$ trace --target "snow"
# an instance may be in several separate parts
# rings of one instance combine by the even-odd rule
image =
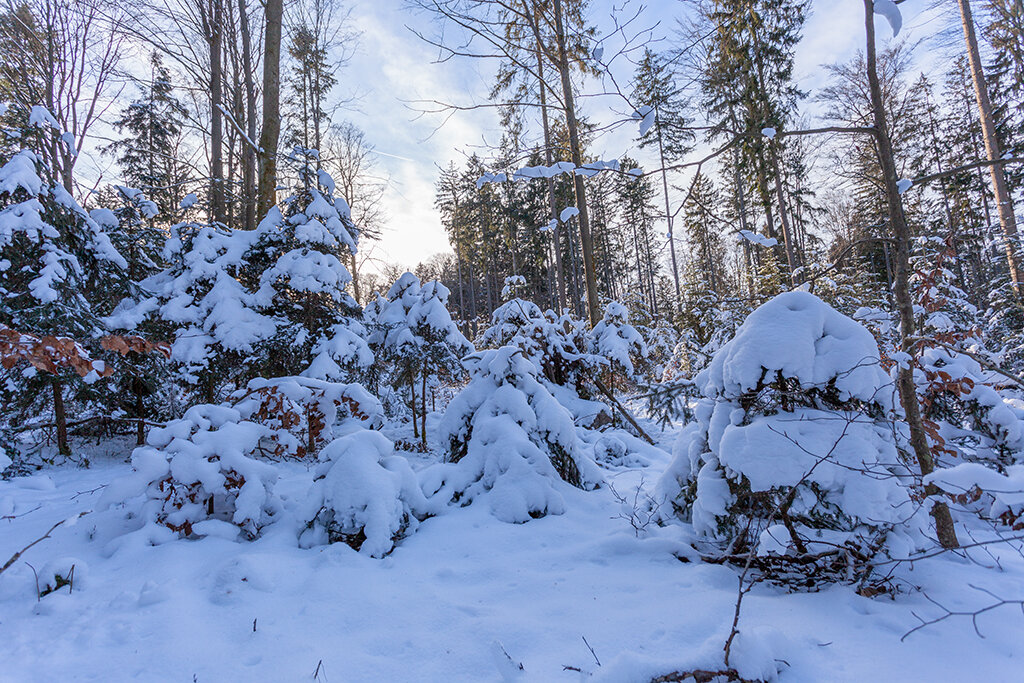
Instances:
[[[560,221],[564,223],[579,215],[579,210],[575,207],[565,207],[561,212],[559,217]]]
[[[844,401],[851,398],[892,406],[892,395],[880,389],[892,386],[888,376],[878,363],[879,353],[877,342],[866,328],[828,306],[815,296],[804,292],[788,292],[777,296],[751,313],[732,339],[716,355],[709,369],[708,388],[732,396],[737,396],[755,387],[764,376],[771,377],[777,372],[798,381],[803,388],[823,387],[833,380]]]
[[[913,186],[913,181],[909,179],[900,179],[897,184],[897,188],[900,195],[904,194],[907,191]]]
[[[883,16],[889,24],[895,38],[899,33],[902,26],[902,15],[896,3],[891,0],[873,0],[873,8],[874,14]]]
[[[590,492],[565,488],[566,513],[518,525],[500,523],[483,507],[454,508],[425,520],[381,560],[340,543],[299,547],[300,523],[270,528],[255,542],[231,541],[211,532],[193,541],[160,535],[125,538],[118,511],[96,511],[103,485],[124,475],[129,468],[118,458],[93,456],[94,468],[58,467],[49,470],[50,488],[31,487],[31,477],[0,481],[0,513],[23,515],[1,521],[0,558],[38,538],[52,523],[92,509],[75,527],[63,526],[0,576],[0,603],[6,635],[0,642],[4,679],[15,681],[199,680],[310,680],[319,663],[321,680],[506,680],[579,681],[580,674],[563,670],[567,664],[592,673],[583,680],[645,683],[670,671],[719,668],[736,598],[737,572],[725,566],[680,561],[687,537],[683,526],[651,527],[647,535],[636,536],[607,487]],[[818,593],[789,595],[762,583],[745,597],[733,662],[745,675],[773,674],[782,682],[893,680],[1014,680],[1021,654],[1019,611],[1009,606],[980,616],[981,640],[966,620],[948,620],[899,641],[917,622],[912,611],[930,619],[941,612],[916,590],[870,600],[841,585]],[[990,599],[963,588],[969,583],[1014,597],[1024,579],[1024,560],[1007,548],[992,547],[1002,569],[945,555],[917,562],[907,577],[935,600],[965,610],[982,608]],[[283,506],[298,518],[314,475],[304,463],[276,463]],[[76,584],[37,600],[33,567],[68,563],[75,562]],[[615,488],[624,493],[653,473],[633,470],[618,476]],[[667,453],[651,465],[655,475],[666,467]],[[88,568],[85,583],[78,584],[79,566]]]
[[[766,127],[761,130],[762,135],[770,139],[774,139],[777,133],[776,129],[772,127]]]
[[[752,231],[746,230],[740,230],[739,233],[742,239],[758,244],[765,247],[773,247],[778,244],[778,240],[775,238],[769,238]]]

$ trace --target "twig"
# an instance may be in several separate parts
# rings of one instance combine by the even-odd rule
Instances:
[[[901,638],[901,643],[910,635],[926,627],[946,620],[953,617],[961,616],[970,617],[975,633],[981,638],[985,637],[980,631],[978,624],[978,616],[1006,605],[1018,605],[1024,615],[1024,599],[1003,599],[991,591],[971,584],[967,584],[973,589],[985,593],[996,600],[992,603],[975,611],[953,611],[924,593],[924,596],[928,601],[943,610],[943,614],[933,619],[926,620],[913,612],[912,613],[921,623],[904,634]]]
[[[51,533],[70,519],[76,519],[88,513],[89,511],[80,512],[76,517],[62,520],[56,523],[42,536],[33,541],[12,555],[10,559],[0,568],[0,575],[12,566],[24,553],[37,544],[49,538]]]

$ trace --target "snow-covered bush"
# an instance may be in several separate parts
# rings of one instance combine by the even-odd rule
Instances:
[[[658,488],[702,538],[731,553],[754,549],[759,555],[843,556],[837,549],[844,548],[855,557],[876,551],[889,531],[915,514],[907,487],[899,481],[909,475],[897,452],[891,416],[894,388],[880,364],[877,344],[867,330],[806,292],[789,292],[776,297],[753,312],[697,379],[704,395],[696,410],[697,423],[680,435],[675,451],[676,458]]]
[[[435,508],[423,494],[416,476],[405,458],[395,454],[394,445],[378,431],[360,430],[334,440],[320,452],[315,481],[306,498],[304,517],[308,522],[299,543],[306,547],[324,543],[343,542],[363,553],[375,557],[382,557],[390,552],[399,538],[414,531],[420,520],[435,512]]]
[[[234,406],[245,419],[260,423],[271,429],[270,435],[260,445],[261,453],[279,457],[306,457],[317,453],[326,443],[353,430],[378,429],[383,426],[384,416],[380,402],[360,385],[336,383],[304,377],[286,377],[273,379],[256,378],[250,381],[246,388],[233,395]]]
[[[634,379],[638,371],[637,364],[647,359],[649,353],[646,342],[642,336],[629,322],[629,310],[617,301],[611,301],[606,306],[603,318],[589,333],[589,349],[591,353],[606,360],[614,372],[619,372],[629,379]]]
[[[110,487],[104,499],[111,504],[143,499],[141,514],[145,521],[159,523],[185,536],[215,532],[216,521],[234,523],[250,538],[255,537],[278,508],[273,489],[277,476],[275,468],[258,457],[304,457],[314,454],[337,437],[382,426],[384,416],[379,402],[359,385],[333,383],[302,377],[256,379],[234,396],[234,406],[202,404],[189,409],[182,418],[150,432],[146,445],[135,449],[132,455],[133,473]]]
[[[566,506],[558,488],[566,483],[582,488],[592,488],[600,482],[600,476],[593,462],[582,454],[572,417],[538,380],[538,370],[517,347],[503,347],[468,357],[472,375],[470,383],[449,405],[439,427],[439,435],[447,449],[447,463],[435,470],[435,485],[424,487],[446,499],[466,504],[482,497],[488,498],[495,517],[508,522],[522,522],[548,514],[561,514]]]
[[[150,432],[146,445],[136,448],[132,455],[132,473],[110,485],[102,498],[106,504],[143,502],[137,513],[145,523],[156,522],[184,536],[219,534],[226,524],[236,525],[248,538],[255,538],[277,510],[278,503],[272,489],[278,477],[275,467],[250,457],[272,433],[271,427],[244,419],[237,409],[225,406],[199,405],[188,410],[182,418]]]

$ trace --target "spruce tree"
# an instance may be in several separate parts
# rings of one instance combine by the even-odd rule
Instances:
[[[115,155],[127,186],[143,191],[150,200],[156,204],[158,212],[153,218],[162,223],[172,222],[184,193],[181,187],[188,177],[188,171],[180,161],[184,119],[189,115],[186,108],[175,96],[171,73],[163,63],[159,52],[153,52],[150,58],[150,81],[140,85],[141,95],[129,104],[114,123],[115,128],[126,137],[107,146],[104,151]]]

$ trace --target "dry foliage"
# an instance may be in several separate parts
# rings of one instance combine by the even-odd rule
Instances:
[[[292,382],[287,385],[271,383],[251,389],[240,400],[255,398],[258,402],[258,406],[248,419],[267,426],[279,434],[282,430],[292,435],[294,440],[276,438],[264,448],[271,457],[295,457],[300,459],[316,455],[324,445],[334,437],[331,428],[339,415],[351,417],[364,422],[372,420],[369,409],[352,396],[338,390],[336,385],[320,387],[311,384],[299,385]]]
[[[40,371],[55,374],[62,369],[71,369],[82,377],[95,372],[101,377],[108,377],[115,371],[102,360],[94,360],[80,343],[70,337],[48,336],[42,337],[0,326],[0,365],[8,371],[20,363],[28,363]],[[151,342],[137,336],[109,335],[101,339],[101,348],[126,355],[130,352],[141,353],[157,352],[170,359],[171,346],[164,342]]]

